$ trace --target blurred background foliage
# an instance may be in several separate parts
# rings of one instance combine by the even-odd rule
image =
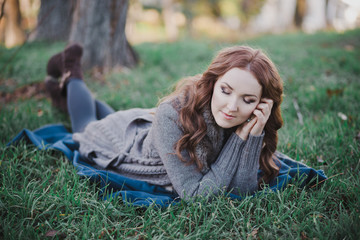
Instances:
[[[320,30],[333,29],[337,31],[342,31],[355,28],[360,25],[360,1],[356,0],[212,0],[208,1],[204,0],[129,0],[127,7],[128,11],[126,23],[126,34],[129,42],[133,44],[142,42],[165,41],[174,41],[184,37],[201,38],[208,37],[231,41],[235,41],[245,37],[267,33],[280,33],[299,30],[310,33]],[[71,23],[72,13],[81,0],[0,0],[0,42],[9,48],[22,43],[27,39],[32,40],[38,39],[51,40],[67,40]],[[58,26],[66,27],[68,33],[62,33],[55,37],[51,37],[51,31],[47,31],[48,37],[39,32],[40,25],[45,25],[55,20],[55,12],[60,12],[63,21],[59,20]],[[41,12],[41,8],[45,9],[45,14]]]
[[[180,41],[194,40],[204,43],[211,41],[222,43],[235,43],[252,39],[260,35],[275,35],[298,32],[313,34],[319,31],[340,32],[360,27],[360,0],[198,0],[38,0],[0,0],[0,47],[9,51],[2,51],[3,58],[0,62],[0,83],[1,97],[9,95],[16,89],[30,82],[40,82],[44,69],[34,65],[31,70],[32,74],[15,79],[12,73],[17,72],[21,73],[21,50],[25,43],[52,45],[59,44],[58,52],[66,43],[77,42],[84,46],[83,70],[100,79],[102,75],[113,71],[120,72],[143,63],[145,59],[141,59],[141,55],[131,46],[146,43],[172,43]],[[41,54],[37,48],[29,61],[35,61],[37,55]],[[55,53],[50,48],[43,51],[50,56]]]

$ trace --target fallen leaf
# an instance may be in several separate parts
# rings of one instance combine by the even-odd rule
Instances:
[[[353,51],[354,50],[354,46],[349,44],[348,44],[344,46],[344,49],[347,51]]]
[[[37,116],[40,117],[43,115],[43,112],[40,108],[37,113]]]
[[[308,239],[308,236],[307,238],[306,233],[302,232],[301,233],[301,238],[302,240],[307,239]]]
[[[323,163],[324,161],[322,158],[322,156],[317,156],[317,160],[319,163]]]
[[[259,228],[256,228],[252,230],[251,235],[254,239],[255,238],[257,237],[258,229]]]
[[[325,75],[328,77],[332,75],[332,70],[329,69],[325,71]]]
[[[320,44],[322,48],[328,48],[332,45],[329,43],[322,43]]]
[[[105,231],[101,231],[100,235],[99,235],[98,239],[102,239],[105,234]]]
[[[60,238],[61,239],[66,238],[66,234],[64,233],[62,233],[56,230],[52,230],[48,231],[45,235],[45,237],[55,237],[55,236]]]
[[[344,89],[345,88],[333,89],[329,89],[329,87],[326,91],[326,92],[329,98],[330,97],[331,97],[335,95],[335,96],[339,96],[343,95]]]
[[[59,232],[55,230],[51,230],[49,231],[44,235],[47,237],[52,237],[54,236]]]
[[[111,235],[113,235],[113,233],[115,230],[115,228],[111,228],[113,229],[106,230],[102,230],[98,238],[99,239],[105,238],[104,237],[106,233],[107,233]]]
[[[38,99],[44,98],[46,97],[45,90],[45,86],[44,82],[39,82],[41,83],[34,83],[17,88],[14,91],[10,92],[0,92],[0,103],[5,103],[5,104],[9,102],[16,101],[19,99],[25,100],[26,99],[34,97]]]

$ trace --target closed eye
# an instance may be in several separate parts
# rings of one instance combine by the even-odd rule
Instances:
[[[250,104],[255,102],[257,101],[250,99],[252,100],[248,100],[244,98],[243,97],[243,100],[246,104]]]
[[[229,95],[231,92],[227,89],[223,87],[221,87],[222,94],[223,93],[227,95]]]

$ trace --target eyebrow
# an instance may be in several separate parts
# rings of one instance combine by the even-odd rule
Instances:
[[[251,94],[245,94],[242,96],[247,97],[255,97],[256,99],[259,98],[255,95]],[[227,85],[228,88],[231,88],[229,89],[233,91],[234,90],[228,83],[224,82],[223,83]]]
[[[228,83],[224,82],[222,82],[227,85],[227,87],[231,89],[232,91],[233,89]]]

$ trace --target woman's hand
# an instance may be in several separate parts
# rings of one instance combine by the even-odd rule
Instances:
[[[261,135],[265,126],[265,125],[267,122],[271,113],[272,108],[273,104],[273,100],[265,98],[262,98],[260,102],[256,108],[253,113],[255,116],[255,117],[257,120],[255,124],[252,128],[250,132],[250,134],[256,136]]]
[[[273,104],[273,100],[265,98],[262,98],[260,102],[256,108],[253,112],[254,117],[248,122],[247,121],[240,125],[237,129],[235,133],[241,138],[244,140],[247,140],[249,134],[256,136],[261,135],[265,126],[266,123],[271,113],[271,111]]]
[[[256,117],[254,117],[249,121],[250,122],[246,121],[242,124],[238,126],[237,130],[235,132],[239,137],[245,141],[246,140],[247,140],[249,134],[252,129],[256,123],[257,120]]]

